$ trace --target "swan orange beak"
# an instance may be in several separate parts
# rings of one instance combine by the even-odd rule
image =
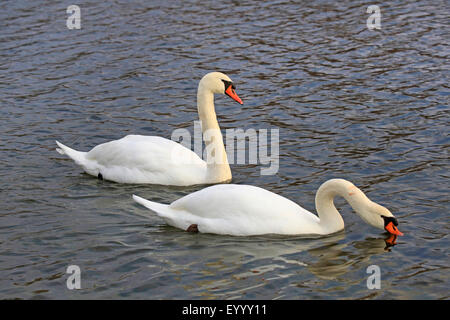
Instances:
[[[403,236],[403,233],[398,230],[398,228],[396,228],[393,222],[390,222],[386,225],[385,230],[386,230],[390,233],[394,235]]]
[[[241,99],[236,93],[232,85],[229,85],[227,89],[225,90],[225,94],[226,94],[234,100],[241,104],[242,105],[243,103]]]

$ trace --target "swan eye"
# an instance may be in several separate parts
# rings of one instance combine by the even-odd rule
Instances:
[[[394,226],[398,226],[398,222],[396,218],[392,217],[380,216],[382,217],[384,221],[384,225],[386,226],[389,222],[393,222]]]
[[[224,80],[222,78],[222,81],[224,82],[225,88],[225,92],[231,85],[232,89],[236,89],[235,85],[230,81]]]

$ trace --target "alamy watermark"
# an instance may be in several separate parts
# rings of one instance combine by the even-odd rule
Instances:
[[[368,29],[370,30],[377,29],[381,29],[381,11],[379,6],[377,5],[370,5],[367,9],[367,13],[371,14],[367,20],[366,24]]]
[[[71,30],[76,29],[81,29],[81,11],[79,5],[69,5],[66,10],[66,13],[70,15],[66,20],[66,24],[67,28]],[[371,14],[367,20],[366,24],[368,29],[371,30],[377,29],[381,29],[381,11],[379,5],[370,5],[365,12]]]
[[[76,29],[81,29],[81,11],[79,6],[75,5],[71,5],[69,6],[68,6],[66,11],[70,16],[67,18],[66,23],[67,28],[71,30]]]
[[[377,265],[371,265],[367,267],[366,272],[366,273],[371,275],[367,278],[366,284],[368,289],[370,290],[377,289],[381,289],[381,270],[379,266]]]
[[[70,275],[66,281],[66,285],[69,290],[80,289],[81,289],[81,270],[79,266],[75,265],[71,265],[67,267],[66,273],[70,274]]]
[[[194,152],[209,164],[222,164],[226,161],[230,164],[260,164],[264,166],[260,170],[260,175],[274,175],[278,172],[279,166],[279,129],[277,128],[256,130],[251,128],[245,130],[240,128],[228,129],[225,130],[225,138],[223,138],[220,129],[210,129],[202,132],[201,121],[194,121],[194,136],[192,137],[191,133],[188,129],[182,128],[174,130],[171,136],[171,140],[178,142],[185,148],[190,149],[193,143]],[[190,158],[188,153],[183,152],[183,148],[174,148],[172,154],[172,160],[179,163],[188,164],[192,163],[196,160]],[[226,144],[226,159],[223,154],[223,140]],[[207,146],[203,150],[203,143]],[[248,148],[245,147],[248,142]]]

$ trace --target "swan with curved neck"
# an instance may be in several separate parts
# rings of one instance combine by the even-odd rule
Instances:
[[[384,207],[372,201],[358,188],[350,182],[342,179],[331,179],[322,184],[316,194],[315,202],[318,216],[304,209],[295,203],[288,199],[261,188],[247,185],[223,184],[208,187],[179,199],[169,205],[153,202],[134,195],[132,199],[153,211],[170,225],[184,230],[191,231],[239,236],[270,234],[299,235],[326,235],[342,230],[344,226],[344,222],[333,201],[336,196],[340,196],[344,198],[358,215],[368,224],[379,229],[383,229],[394,235],[403,235],[397,228],[397,221],[391,212]]]
[[[88,173],[101,179],[122,183],[144,183],[181,186],[204,184],[223,183],[231,181],[232,176],[214,106],[214,94],[225,94],[242,105],[242,101],[235,92],[235,86],[228,76],[219,72],[212,72],[205,75],[199,83],[197,95],[197,106],[199,117],[201,121],[203,135],[208,152],[206,161],[202,160],[196,153],[171,140],[155,136],[129,135],[123,138],[98,145],[88,152],[82,152],[74,150],[56,141],[58,146],[57,151],[70,157]]]

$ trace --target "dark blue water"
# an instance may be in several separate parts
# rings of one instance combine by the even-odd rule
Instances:
[[[81,9],[81,30],[69,30],[66,25],[68,2],[4,1],[0,2],[0,298],[89,299],[103,298],[172,299],[448,299],[449,295],[449,196],[449,36],[448,27],[449,7],[445,1],[392,1],[381,4],[381,30],[367,30],[367,4],[361,1],[315,1],[299,4],[287,1],[254,2],[250,1],[77,1]],[[169,138],[176,128],[186,128],[193,132],[198,81],[207,71],[225,71],[234,81],[245,104],[241,107],[225,97],[216,97],[216,109],[222,129],[280,129],[280,163],[277,175],[260,176],[260,164],[232,165],[233,182],[263,187],[291,199],[313,212],[315,190],[329,178],[340,177],[354,182],[373,200],[389,208],[398,218],[403,235],[393,247],[386,247],[386,234],[363,223],[342,200],[337,202],[346,223],[345,231],[325,238],[311,239],[271,236],[242,238],[188,233],[167,226],[161,220],[133,202],[130,195],[136,193],[149,199],[168,203],[202,187],[177,188],[146,185],[122,185],[93,179],[67,158],[55,152],[55,139],[84,152],[103,142],[130,134],[157,135]],[[80,266],[82,290],[69,290],[66,285],[68,265]],[[382,288],[369,290],[366,284],[369,265],[380,266]]]

